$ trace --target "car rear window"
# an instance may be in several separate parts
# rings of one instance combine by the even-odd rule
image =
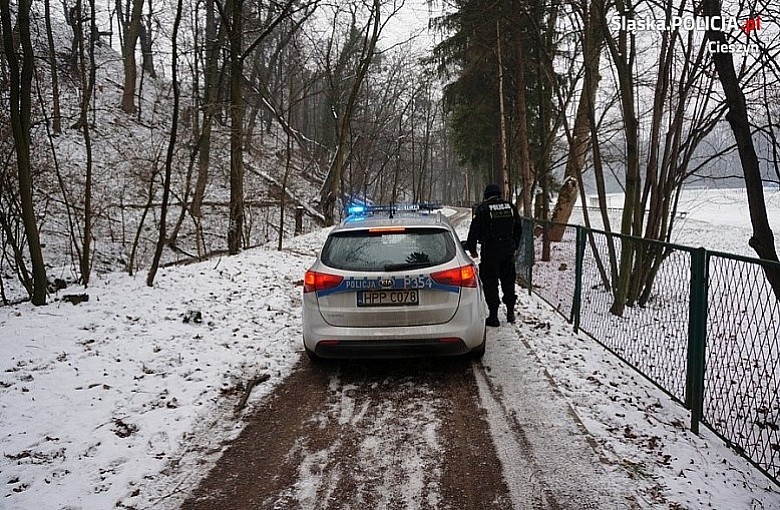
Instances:
[[[386,231],[372,232],[365,230],[334,233],[327,240],[322,250],[321,259],[325,265],[342,270],[367,271],[400,271],[435,266],[452,260],[456,252],[456,247],[452,236],[448,230],[432,228],[411,228],[400,231]]]

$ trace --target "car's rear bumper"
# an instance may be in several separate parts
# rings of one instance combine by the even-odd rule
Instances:
[[[453,356],[465,354],[471,350],[461,338],[444,338],[442,339],[386,340],[364,340],[322,341],[317,343],[314,352],[319,358],[346,358],[381,359],[444,356]]]
[[[304,310],[303,319],[303,330],[304,344],[307,350],[323,358],[394,358],[461,355],[481,346],[484,340],[486,314],[481,301],[474,303],[462,304],[451,320],[443,324],[416,326],[372,327],[339,327],[328,324],[316,310],[316,303],[308,303],[309,308]],[[473,297],[479,299],[479,295]]]

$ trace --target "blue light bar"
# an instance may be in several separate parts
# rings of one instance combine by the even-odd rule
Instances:
[[[355,204],[347,207],[347,212],[348,216],[364,216],[379,212],[388,212],[392,215],[397,212],[408,211],[418,211],[422,213],[430,212],[442,208],[440,204],[425,203],[419,204],[366,205]]]

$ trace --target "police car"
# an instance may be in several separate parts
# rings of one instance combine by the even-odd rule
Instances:
[[[440,210],[417,206],[353,207],[350,215],[331,231],[315,263],[305,274],[303,293],[303,340],[306,353],[314,361],[324,358],[389,358],[468,355],[479,358],[485,353],[485,321],[487,310],[476,265],[464,250],[453,227]]]

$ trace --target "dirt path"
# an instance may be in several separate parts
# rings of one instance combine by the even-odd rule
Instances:
[[[289,377],[247,418],[247,425],[181,509],[338,510],[360,509],[417,510],[437,509],[466,510],[513,509],[519,510],[600,509],[617,510],[643,508],[625,485],[616,485],[614,469],[606,469],[570,407],[561,399],[535,356],[518,338],[519,329],[505,327],[490,331],[487,355],[481,363],[463,359],[408,360],[381,362],[336,362],[316,367],[304,358]],[[471,213],[460,210],[454,222],[466,221]]]
[[[305,361],[251,417],[248,425],[182,509],[288,509],[415,508],[423,509],[512,508],[483,409],[477,403],[478,392],[471,362],[464,360],[419,360],[389,363],[344,363],[315,367]]]
[[[315,367],[305,359],[277,390],[256,409],[244,429],[181,509],[250,509],[452,509],[456,510],[511,509],[548,510],[567,509],[640,508],[621,495],[605,496],[603,488],[595,487],[597,477],[604,475],[593,452],[579,434],[551,432],[540,447],[537,437],[547,437],[531,411],[524,418],[502,406],[500,390],[492,386],[485,366],[465,360],[444,359],[373,363],[344,362]],[[541,398],[537,388],[531,392]]]

